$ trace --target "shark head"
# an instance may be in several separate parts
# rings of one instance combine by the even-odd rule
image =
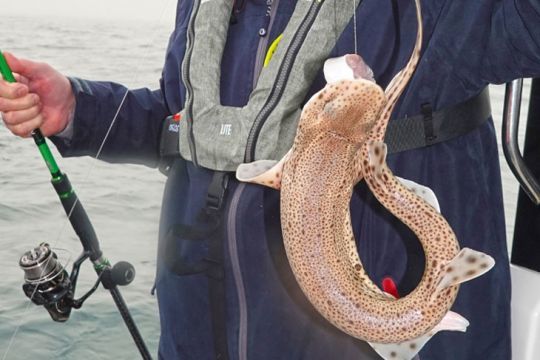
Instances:
[[[347,142],[358,144],[362,143],[378,118],[381,110],[386,102],[386,98],[381,87],[376,84],[373,78],[373,72],[359,55],[350,54],[342,57],[330,59],[325,62],[324,69],[325,77],[328,83],[323,89],[311,98],[302,115],[302,119],[298,130],[303,138],[313,135],[329,134],[342,139]]]

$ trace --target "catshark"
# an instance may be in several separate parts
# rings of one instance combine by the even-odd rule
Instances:
[[[457,296],[459,284],[479,276],[493,267],[495,262],[489,255],[467,248],[461,249],[453,231],[441,214],[435,194],[429,188],[395,176],[386,164],[386,146],[383,141],[388,121],[398,99],[409,81],[420,58],[422,38],[421,13],[419,1],[415,0],[418,23],[418,29],[415,47],[405,68],[397,74],[385,90],[375,83],[372,72],[359,55],[347,55],[340,58],[327,60],[324,69],[327,85],[310,99],[303,109],[292,148],[281,161],[262,160],[239,166],[236,175],[239,180],[268,186],[281,190],[281,222],[286,253],[297,282],[313,306],[330,322],[347,334],[366,341],[385,359],[412,359],[431,337],[441,330],[465,331],[469,324],[466,319],[450,310]],[[354,186],[364,179],[378,201],[416,234],[425,252],[425,269],[422,278],[414,291],[402,298],[397,298],[383,291],[371,281],[360,260],[351,224],[349,203]]]

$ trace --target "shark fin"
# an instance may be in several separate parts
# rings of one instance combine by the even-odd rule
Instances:
[[[440,213],[440,206],[437,198],[434,192],[428,187],[417,183],[411,180],[401,178],[396,176],[396,177],[401,183],[404,186],[410,191],[416,194],[422,198]]]
[[[236,178],[240,181],[258,184],[270,187],[279,190],[281,187],[281,178],[284,164],[288,159],[292,151],[289,151],[280,161],[270,160],[260,160],[253,162],[239,165],[236,171]]]
[[[383,182],[381,175],[383,171],[383,168],[387,166],[386,163],[387,147],[385,143],[381,142],[372,142],[368,144],[369,162],[374,173],[374,178],[376,181]],[[440,213],[440,205],[434,192],[428,187],[419,184],[411,180],[405,179],[395,176],[398,181],[410,191],[422,198]]]
[[[464,248],[447,264],[446,264],[441,273],[444,274],[438,284],[436,289],[435,294],[448,287],[460,284],[480,276],[490,270],[495,264],[495,260],[490,256],[481,252],[473,250],[469,248]]]
[[[444,317],[439,324],[427,333],[417,338],[396,344],[391,344],[369,343],[376,352],[385,360],[411,360],[437,332],[444,330],[457,331],[465,332],[469,324],[469,322],[463,317],[455,312],[449,311]]]

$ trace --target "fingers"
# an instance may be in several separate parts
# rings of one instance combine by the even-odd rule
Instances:
[[[0,98],[13,99],[19,98],[28,94],[29,90],[28,86],[18,83],[9,83],[0,79]]]
[[[34,116],[29,119],[22,121],[18,117],[11,118],[10,114],[17,114],[12,112],[8,113],[2,115],[7,128],[14,134],[21,137],[29,137],[32,132],[40,127],[43,123],[43,118],[39,110],[33,110]],[[31,116],[32,109],[26,110],[28,116]]]
[[[38,102],[32,106],[20,109],[21,110],[3,112],[3,118],[7,125],[15,125],[29,120],[35,117],[40,113],[41,109],[41,104]]]
[[[35,94],[27,94],[21,97],[11,99],[5,98],[0,97],[0,112],[6,112],[24,110],[28,109],[38,104],[39,104],[40,100],[39,96]]]
[[[32,130],[40,126],[43,121],[40,114],[41,108],[40,99],[38,95],[28,93],[28,87],[21,84],[11,84],[4,81],[0,81],[0,111],[7,128],[16,135],[24,137],[29,136]]]
[[[10,131],[16,135],[26,137],[35,129],[41,126],[43,119],[41,115],[42,106],[37,95],[33,94],[27,94],[24,96],[13,100],[0,98],[0,109],[2,112],[2,118]]]
[[[8,53],[5,58],[13,71],[18,72],[15,75],[17,81],[23,81],[23,83],[9,83],[0,79],[0,111],[7,128],[16,135],[24,137],[29,136],[32,131],[43,123],[43,119],[40,113],[42,107],[40,103],[40,99],[38,95],[29,93],[29,87],[26,85],[28,82],[26,77],[18,73],[20,71],[27,71],[27,67],[12,55]]]

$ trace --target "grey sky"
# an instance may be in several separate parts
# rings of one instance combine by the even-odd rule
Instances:
[[[165,22],[171,21],[174,17],[176,4],[176,0],[0,0],[0,13],[8,15],[52,16],[87,17],[109,19],[147,19],[152,21],[161,20]]]

